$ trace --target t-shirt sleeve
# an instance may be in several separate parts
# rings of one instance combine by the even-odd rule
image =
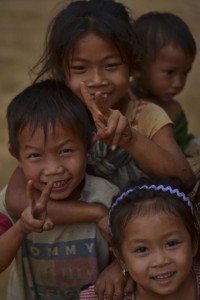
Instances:
[[[0,235],[1,235],[6,231],[12,226],[12,223],[9,217],[8,213],[6,209],[5,200],[5,198],[7,187],[6,185],[0,192]]]
[[[5,215],[1,213],[0,214],[0,235],[1,235],[9,229],[12,225],[12,224],[9,218]]]
[[[162,108],[157,105],[153,103],[150,102],[145,105],[140,113],[140,114],[138,122],[138,129],[140,133],[151,139],[156,132],[163,127],[169,124],[173,125],[173,123],[167,114]]]

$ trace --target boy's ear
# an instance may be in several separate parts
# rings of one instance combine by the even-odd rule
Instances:
[[[18,161],[18,166],[21,167],[21,163],[18,157],[17,158],[11,146],[10,145],[8,149],[9,151],[9,152],[11,155],[12,156]]]
[[[17,157],[15,155],[12,148],[11,147],[10,145],[8,149],[9,151],[9,152],[11,155],[12,156],[15,158]]]

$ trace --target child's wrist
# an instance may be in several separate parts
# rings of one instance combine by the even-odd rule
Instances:
[[[108,213],[108,209],[102,205],[97,203],[94,203],[94,221],[97,225],[98,224],[100,220],[106,216],[107,216]]]
[[[20,235],[23,240],[29,232],[26,230],[25,229],[22,223],[22,221],[20,217],[14,225],[13,225],[15,232],[16,230],[16,234],[19,238],[20,237]]]

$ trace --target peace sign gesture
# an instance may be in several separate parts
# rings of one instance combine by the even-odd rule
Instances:
[[[96,92],[94,96],[95,97],[91,97],[86,86],[84,82],[82,82],[80,88],[83,100],[87,107],[91,113],[97,129],[97,137],[105,143],[112,146],[113,151],[118,145],[122,147],[126,145],[132,140],[132,130],[126,117],[118,110],[114,110],[109,108],[105,105],[105,101],[101,92]]]
[[[30,179],[27,184],[26,190],[26,194],[28,203],[28,205],[24,211],[22,212],[20,220],[21,224],[22,231],[27,234],[31,232],[41,232],[45,230],[49,230],[53,228],[53,224],[51,220],[49,218],[47,212],[47,205],[50,198],[53,182],[48,182],[37,201],[35,199],[32,182]]]

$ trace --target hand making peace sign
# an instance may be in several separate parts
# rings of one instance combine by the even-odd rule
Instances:
[[[102,140],[104,143],[112,146],[113,150],[118,146],[122,147],[131,142],[133,136],[131,127],[126,117],[118,110],[114,110],[109,108],[105,105],[105,101],[101,92],[96,92],[94,97],[91,97],[86,86],[84,82],[82,82],[80,87],[83,100],[87,107],[91,113],[97,129],[97,135],[98,139]]]
[[[47,205],[50,198],[53,182],[48,182],[37,201],[35,200],[35,196],[33,190],[32,182],[30,179],[27,184],[26,190],[27,202],[28,200],[28,205],[21,215],[21,227],[23,232],[27,234],[31,232],[41,232],[45,230],[49,230],[53,228],[54,225],[48,216],[47,211]]]

